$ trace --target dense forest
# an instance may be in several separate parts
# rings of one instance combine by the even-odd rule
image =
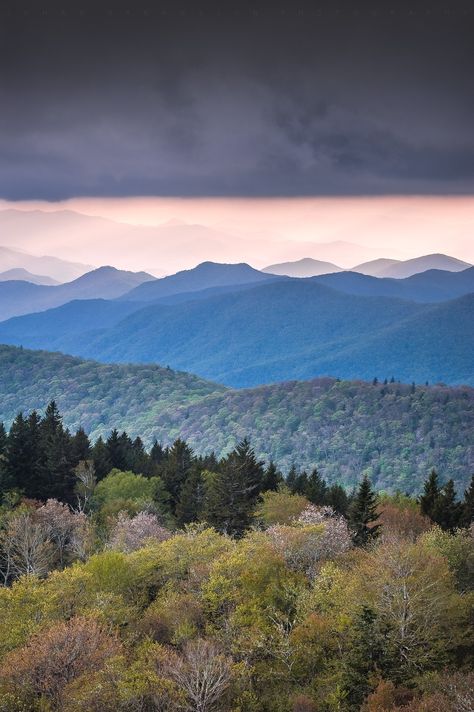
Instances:
[[[18,414],[8,432],[0,428],[1,507],[0,520],[0,707],[3,712],[179,712],[468,712],[474,703],[472,666],[473,634],[470,622],[474,600],[473,556],[474,478],[464,492],[456,492],[452,479],[427,472],[419,498],[377,493],[367,476],[361,476],[353,491],[328,482],[317,472],[291,468],[285,479],[276,464],[260,461],[248,441],[243,440],[224,457],[197,456],[182,439],[165,448],[155,441],[148,452],[141,441],[115,429],[92,444],[83,429],[72,434],[65,428],[54,401],[43,414]]]
[[[0,419],[10,425],[18,411],[43,410],[52,397],[65,415],[65,423],[72,431],[82,427],[95,439],[108,436],[112,429],[126,430],[132,438],[140,436],[149,448],[155,439],[166,445],[183,438],[201,456],[213,450],[221,458],[246,437],[250,437],[258,457],[267,461],[275,460],[286,474],[293,465],[308,469],[317,466],[325,479],[352,487],[362,474],[367,474],[379,490],[419,492],[427,472],[433,467],[449,474],[459,491],[465,488],[474,469],[474,388],[399,384],[391,374],[381,374],[371,382],[337,380],[328,378],[302,382],[295,381],[250,389],[232,390],[188,374],[153,365],[106,365],[62,355],[0,346]]]

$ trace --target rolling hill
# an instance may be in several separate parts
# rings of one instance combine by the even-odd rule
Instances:
[[[0,282],[0,320],[4,320],[14,316],[42,311],[68,302],[75,299],[106,298],[110,299],[121,295],[138,285],[149,280],[155,280],[152,276],[144,272],[137,273],[118,270],[112,267],[105,266],[87,273],[73,281],[55,286],[39,285],[24,281],[10,281]]]
[[[59,282],[64,282],[76,279],[93,268],[89,265],[75,262],[71,262],[51,256],[36,256],[20,250],[2,246],[0,248],[0,271],[4,272],[10,269],[15,269],[19,268],[24,269],[35,274],[43,274],[48,276]],[[6,230],[0,229],[0,234],[7,236],[11,234]],[[3,215],[7,211],[0,211],[0,227]],[[19,243],[12,237],[14,244]]]
[[[113,427],[126,429],[132,436],[140,435],[149,447],[155,437],[165,444],[183,436],[200,454],[214,450],[219,456],[232,448],[239,439],[249,436],[260,458],[273,459],[287,470],[292,464],[309,468],[317,465],[322,475],[351,487],[365,471],[379,488],[417,492],[431,467],[436,466],[442,478],[452,477],[460,491],[466,486],[474,466],[474,390],[468,387],[422,386],[413,387],[397,383],[377,384],[323,378],[304,382],[295,381],[237,391],[231,390],[188,374],[173,371],[159,366],[100,364],[58,354],[0,346],[0,419],[8,425],[19,410],[43,409],[50,399],[56,399],[67,426],[74,429],[82,425],[92,436],[107,435]]]
[[[274,264],[264,268],[262,271],[270,274],[294,277],[309,277],[332,273],[341,272],[343,269],[332,263],[308,258],[304,258],[297,261]]]
[[[474,266],[461,271],[455,272],[436,270],[429,270],[401,279],[374,277],[354,272],[345,272],[323,275],[313,279],[317,282],[349,294],[368,296],[381,296],[401,298],[423,303],[446,301],[474,292]]]
[[[433,269],[457,272],[464,270],[472,266],[471,264],[447,255],[441,254],[430,254],[399,262],[388,266],[379,272],[377,276],[384,277],[389,277],[398,279],[408,277],[418,273]]]
[[[158,279],[146,284],[142,284],[121,297],[124,301],[150,302],[181,293],[189,293],[215,287],[225,287],[252,284],[274,279],[273,275],[264,274],[245,263],[231,264],[223,264],[211,262],[203,262],[192,269],[181,271],[173,275]]]
[[[48,276],[34,274],[23,268],[13,268],[0,273],[0,281],[26,281],[35,284],[51,286],[58,285],[60,282]]]
[[[370,297],[345,294],[311,280],[293,280],[288,278],[239,291],[173,304],[156,303],[133,310],[122,316],[117,307],[103,308],[103,322],[95,321],[96,330],[91,333],[87,316],[82,318],[86,331],[76,332],[70,327],[64,339],[55,324],[58,314],[46,314],[40,326],[18,319],[0,324],[0,341],[18,345],[55,348],[84,357],[106,362],[163,363],[233,387],[244,387],[290,379],[307,379],[323,375],[332,375],[347,378],[397,377],[403,381],[461,383],[474,384],[474,294],[439,304],[422,304],[386,297]],[[48,340],[48,333],[53,333],[54,340]]]

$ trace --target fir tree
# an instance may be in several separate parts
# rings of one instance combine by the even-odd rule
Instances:
[[[134,441],[132,442],[129,454],[129,469],[137,474],[147,475],[151,475],[151,460],[145,449],[144,445],[140,437],[136,437]]]
[[[286,484],[291,493],[295,494],[295,488],[298,476],[297,470],[295,465],[293,464],[290,469],[286,478]]]
[[[112,469],[112,465],[109,456],[109,451],[101,436],[96,441],[92,449],[92,458],[94,466],[95,475],[98,481],[106,477]]]
[[[107,449],[108,459],[112,469],[117,469],[122,471],[126,471],[130,469],[129,464],[129,452],[131,448],[131,442],[126,433],[119,434],[118,430],[114,429],[107,439],[105,444]]]
[[[277,491],[280,485],[283,481],[282,475],[277,468],[274,462],[272,460],[266,469],[264,473],[262,484],[262,491]]]
[[[71,439],[71,459],[75,467],[80,462],[90,459],[91,455],[91,447],[89,439],[83,428],[82,427],[77,430],[75,434]]]
[[[434,512],[440,495],[440,489],[438,480],[438,476],[434,468],[424,483],[423,492],[419,499],[419,503],[421,512],[430,518],[433,519]]]
[[[297,475],[294,484],[293,489],[293,493],[305,496],[307,492],[308,488],[308,475],[306,471],[303,471]]]
[[[73,470],[74,464],[71,457],[71,438],[69,432],[64,430],[61,417],[57,408],[55,401],[51,401],[46,410],[45,415],[40,424],[41,442],[43,453],[43,461],[44,475],[38,495],[40,499],[55,498],[65,502],[70,502],[74,501],[75,476]]]
[[[345,490],[340,484],[335,484],[328,488],[326,498],[326,502],[329,506],[333,507],[335,511],[343,515],[346,515],[348,510],[349,504],[349,498]]]
[[[152,465],[159,465],[163,462],[167,455],[167,453],[161,444],[155,438],[149,453]]]
[[[162,478],[166,488],[170,495],[170,505],[173,513],[174,513],[180,497],[180,491],[190,472],[193,462],[193,452],[186,442],[178,438],[169,450],[166,458],[160,467],[159,472]]]
[[[309,477],[307,483],[306,490],[304,493],[311,502],[316,505],[323,505],[327,503],[327,499],[328,489],[326,481],[320,476],[316,468],[314,468]]]
[[[245,439],[223,460],[219,473],[212,473],[212,477],[207,477],[205,485],[205,497],[204,516],[206,520],[219,531],[235,536],[241,536],[251,523],[258,497],[261,491],[264,477],[263,463],[258,461],[247,439]]]
[[[180,490],[179,499],[176,508],[176,519],[181,526],[198,520],[202,512],[204,495],[204,481],[201,469],[197,463],[191,469],[185,481]]]
[[[453,532],[461,523],[463,512],[462,504],[456,500],[456,494],[453,481],[451,478],[442,489],[436,501],[434,508],[432,517],[434,521],[447,531]]]
[[[376,612],[364,605],[352,628],[349,647],[343,670],[343,683],[347,694],[346,699],[349,710],[359,710],[364,700],[372,689],[373,679],[380,670],[384,668],[384,641],[378,629]]]
[[[353,541],[356,546],[365,546],[376,539],[379,534],[379,525],[374,523],[378,520],[377,507],[377,497],[372,487],[368,477],[364,476],[355,495],[353,502],[351,504],[349,514],[349,522],[353,532]]]

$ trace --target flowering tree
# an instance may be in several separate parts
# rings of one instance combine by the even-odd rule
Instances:
[[[148,540],[159,541],[163,541],[167,539],[171,536],[171,532],[161,525],[156,515],[143,511],[130,518],[127,513],[122,511],[119,514],[115,525],[112,530],[109,541],[109,547],[118,550],[125,552],[130,552],[141,548]]]
[[[293,518],[293,526],[276,525],[268,529],[267,533],[276,549],[284,558],[288,566],[296,570],[304,571],[311,579],[316,573],[320,562],[331,559],[351,548],[351,538],[346,520],[335,512],[331,507],[317,507],[313,505],[308,505],[297,518]]]

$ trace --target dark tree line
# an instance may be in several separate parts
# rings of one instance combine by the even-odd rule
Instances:
[[[292,468],[285,479],[273,461],[266,465],[258,460],[248,440],[243,440],[226,456],[218,460],[213,453],[207,456],[196,456],[184,440],[179,439],[167,448],[155,441],[148,452],[139,436],[132,440],[127,433],[114,429],[107,439],[99,438],[93,445],[82,428],[72,435],[63,425],[56,404],[52,400],[42,418],[35,410],[27,416],[20,413],[14,420],[8,433],[0,423],[0,492],[13,490],[28,498],[44,501],[51,497],[72,505],[76,500],[77,477],[76,469],[81,462],[91,462],[98,482],[114,469],[161,479],[165,490],[169,512],[179,525],[201,520],[207,522],[219,531],[239,536],[250,526],[258,499],[262,492],[279,489],[285,483],[291,493],[305,496],[312,504],[330,507],[350,520],[356,545],[364,546],[377,536],[377,497],[367,477],[362,480],[357,490],[348,494],[340,484],[329,485],[315,468],[309,473]],[[461,526],[469,526],[474,516],[474,477],[461,502],[457,497],[451,479],[442,487],[434,470],[426,481],[419,502],[421,511],[444,529],[451,531]]]

